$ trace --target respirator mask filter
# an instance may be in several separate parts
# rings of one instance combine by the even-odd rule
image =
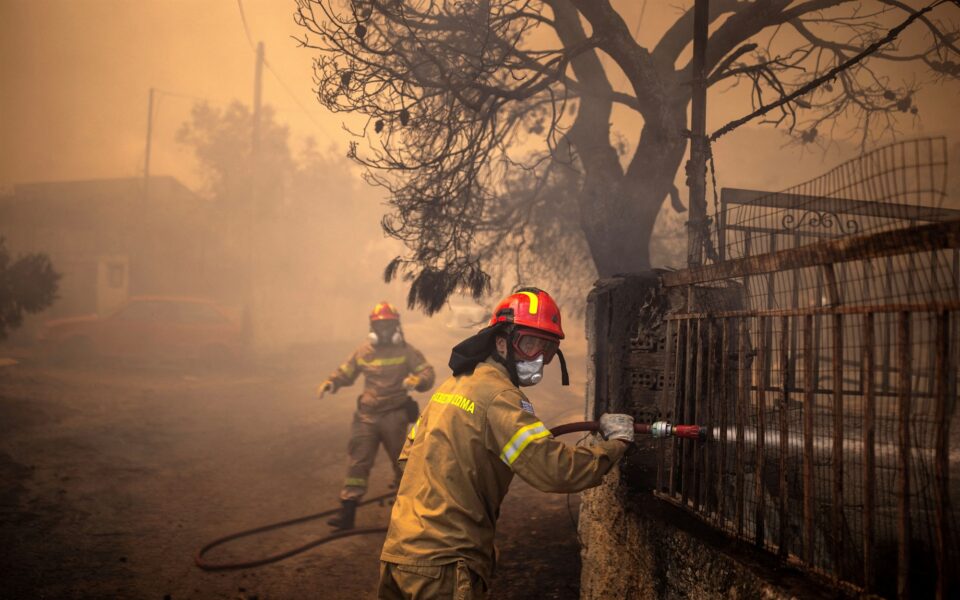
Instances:
[[[368,339],[373,346],[390,345],[400,345],[405,341],[401,330],[398,324],[389,323],[388,325],[381,325],[382,321],[372,324],[370,333],[368,335]]]
[[[541,381],[543,376],[544,363],[544,356],[541,354],[532,360],[519,360],[515,362],[517,374],[517,378],[520,385],[525,387],[535,385]]]

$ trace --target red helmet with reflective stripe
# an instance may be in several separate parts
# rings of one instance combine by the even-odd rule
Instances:
[[[561,325],[560,311],[556,303],[548,293],[536,288],[523,288],[503,299],[497,306],[489,323],[490,326],[500,323],[509,323],[519,326],[535,329],[563,339],[564,335]]]
[[[399,320],[400,316],[395,307],[386,301],[382,301],[373,308],[369,316],[370,321]]]

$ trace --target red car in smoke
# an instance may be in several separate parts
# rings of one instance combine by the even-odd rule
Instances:
[[[242,325],[228,310],[213,301],[197,298],[154,296],[131,297],[125,304],[111,314],[101,317],[94,315],[65,318],[48,321],[40,334],[40,341],[49,356],[63,360],[74,360],[90,357],[174,359],[198,360],[209,366],[226,364],[239,356],[243,343]]]

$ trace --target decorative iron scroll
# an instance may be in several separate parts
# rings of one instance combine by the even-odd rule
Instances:
[[[781,221],[782,227],[787,230],[796,230],[805,225],[812,228],[818,228],[830,230],[836,228],[839,233],[846,234],[857,234],[860,230],[860,224],[854,219],[850,218],[845,221],[839,218],[837,214],[827,211],[820,212],[813,210],[806,210],[798,220],[792,213],[785,214]]]

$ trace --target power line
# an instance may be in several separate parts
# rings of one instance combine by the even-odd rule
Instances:
[[[248,43],[255,52],[255,47],[246,18],[244,9],[242,4],[242,0],[237,0],[238,6],[243,27]]]
[[[154,91],[160,95],[203,102],[212,102],[209,98],[202,97],[181,92],[160,89],[154,87]]]
[[[183,92],[168,90],[157,88],[153,88],[155,93],[159,96],[176,98],[198,102],[203,102],[213,104],[227,104],[231,102],[237,102],[237,98],[229,99],[213,99]],[[300,112],[304,110],[303,106],[281,105],[270,103],[267,105],[274,111],[283,113]],[[318,114],[324,114],[323,110],[318,108],[313,110],[306,109],[311,113]]]
[[[276,79],[295,103],[297,104],[303,114],[329,138],[333,138],[332,134],[318,121],[312,116],[309,111],[297,97],[290,87],[280,77],[273,68],[268,61],[264,60],[264,64],[270,72]]]
[[[643,20],[647,4],[647,0],[644,0],[641,7],[638,19],[633,32],[633,37],[636,42]]]
[[[270,63],[264,57],[263,64],[281,86],[287,94],[298,106],[301,112],[326,136],[331,139],[335,137],[318,121],[311,115],[309,110],[304,105],[293,90],[280,76],[274,69]],[[252,51],[256,53],[256,46],[253,41],[253,39],[241,0],[237,0],[237,4],[246,38]]]

